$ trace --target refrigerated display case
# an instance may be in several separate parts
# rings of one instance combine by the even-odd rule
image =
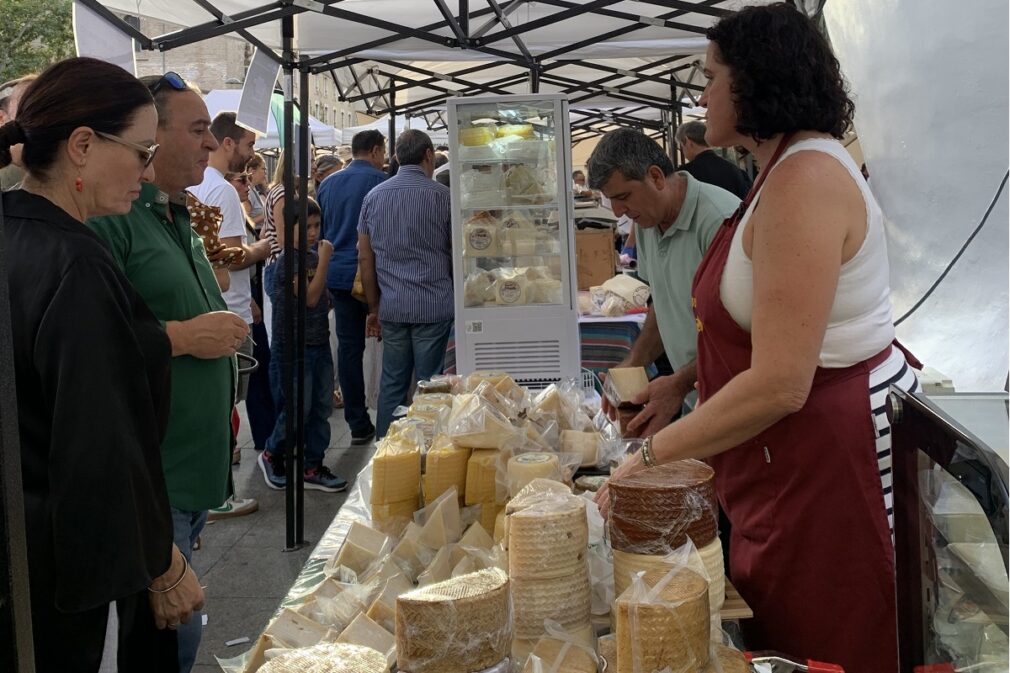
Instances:
[[[562,379],[580,376],[580,363],[571,172],[571,148],[567,98],[563,94],[453,98],[447,101],[450,149],[450,184],[453,214],[453,262],[455,293],[455,341],[457,372],[464,375],[476,370],[501,370],[528,387],[539,387]]]

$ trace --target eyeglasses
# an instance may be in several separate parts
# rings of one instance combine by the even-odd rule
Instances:
[[[127,147],[136,151],[144,167],[147,168],[152,162],[159,148],[159,144],[154,144],[150,146],[146,146],[127,140],[115,135],[98,131],[94,132],[100,137]]]
[[[166,85],[177,91],[183,91],[189,89],[185,80],[175,72],[167,72],[153,84],[149,86],[149,90],[153,96]]]
[[[243,184],[248,184],[250,178],[248,174],[238,174],[232,176],[228,178],[229,181],[242,183]]]

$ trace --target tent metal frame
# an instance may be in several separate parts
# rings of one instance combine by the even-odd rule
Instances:
[[[562,58],[581,48],[649,27],[660,27],[702,34],[705,28],[680,20],[690,16],[721,17],[730,11],[718,6],[726,0],[638,0],[644,4],[671,10],[655,17],[635,15],[612,8],[622,0],[537,0],[558,10],[554,13],[517,26],[508,17],[531,0],[486,0],[489,6],[471,11],[468,0],[459,0],[455,15],[445,0],[432,0],[443,20],[418,27],[402,25],[342,8],[342,0],[275,0],[228,16],[210,0],[192,0],[213,18],[200,24],[152,37],[131,26],[97,0],[79,0],[148,50],[166,51],[234,32],[281,64],[285,92],[283,129],[285,202],[284,217],[286,272],[292,275],[295,254],[299,255],[297,296],[287,283],[284,298],[301,319],[285,324],[285,347],[282,367],[284,392],[297,413],[287,415],[286,473],[301,474],[304,464],[304,398],[293,383],[304,376],[305,252],[293,250],[294,226],[304,241],[307,203],[301,199],[296,219],[294,194],[308,192],[308,170],[294,168],[309,166],[308,75],[329,73],[342,102],[363,102],[369,114],[389,114],[389,149],[392,157],[396,114],[445,121],[441,108],[448,97],[477,94],[512,94],[508,88],[526,83],[530,92],[536,94],[544,83],[571,94],[572,105],[602,96],[628,104],[613,111],[601,106],[573,109],[572,142],[577,143],[622,125],[638,128],[661,142],[674,157],[673,124],[682,118],[682,111],[702,88],[694,82],[698,64],[694,55],[672,55],[626,70],[602,62],[608,59],[575,60]],[[390,32],[388,36],[314,57],[297,53],[294,42],[294,16],[311,12]],[[408,38],[423,40],[449,50],[470,50],[493,59],[443,74],[391,59],[367,59],[356,55]],[[523,34],[593,13],[621,23],[614,30],[535,56],[528,49]],[[304,493],[301,479],[288,479],[286,494],[286,548],[290,551],[304,546]],[[249,29],[279,19],[282,39],[280,53],[256,38]],[[600,77],[586,82],[567,75],[560,69],[573,65],[600,73]],[[418,89],[436,94],[397,106],[398,94]],[[668,84],[669,99],[636,90],[635,86]],[[489,82],[477,82],[467,76],[490,69],[503,69],[502,76]],[[295,144],[294,88],[296,73],[299,81],[300,121]],[[659,108],[660,120],[640,113]],[[498,46],[508,41],[517,50],[513,53]],[[404,71],[424,76],[420,80],[404,76]],[[689,70],[686,80],[679,75]]]

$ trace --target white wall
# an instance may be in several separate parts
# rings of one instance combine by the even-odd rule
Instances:
[[[824,10],[832,42],[853,91],[857,108],[856,125],[873,187],[887,218],[893,304],[896,318],[907,311],[939,276],[980,221],[1008,167],[1008,3],[1004,0],[974,0],[968,3],[939,0],[829,0]],[[1008,368],[1008,190],[1004,192],[983,229],[932,296],[898,330],[899,339],[927,364],[950,376],[959,391],[1003,390]]]

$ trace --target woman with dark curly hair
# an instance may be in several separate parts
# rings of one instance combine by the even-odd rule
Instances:
[[[748,646],[836,663],[858,673],[894,673],[898,671],[889,428],[884,411],[889,383],[916,390],[916,379],[895,340],[889,298],[889,273],[881,211],[854,162],[838,141],[851,123],[853,108],[831,48],[806,16],[786,4],[746,8],[711,27],[705,72],[709,83],[700,103],[708,108],[707,142],[716,146],[741,145],[754,154],[763,169],[747,199],[714,239],[694,278],[693,296],[698,334],[699,408],[655,435],[614,476],[619,478],[662,462],[703,457],[716,469],[716,493],[732,525],[730,576],[756,615],[745,627]],[[606,511],[610,498],[605,491],[597,498]]]

